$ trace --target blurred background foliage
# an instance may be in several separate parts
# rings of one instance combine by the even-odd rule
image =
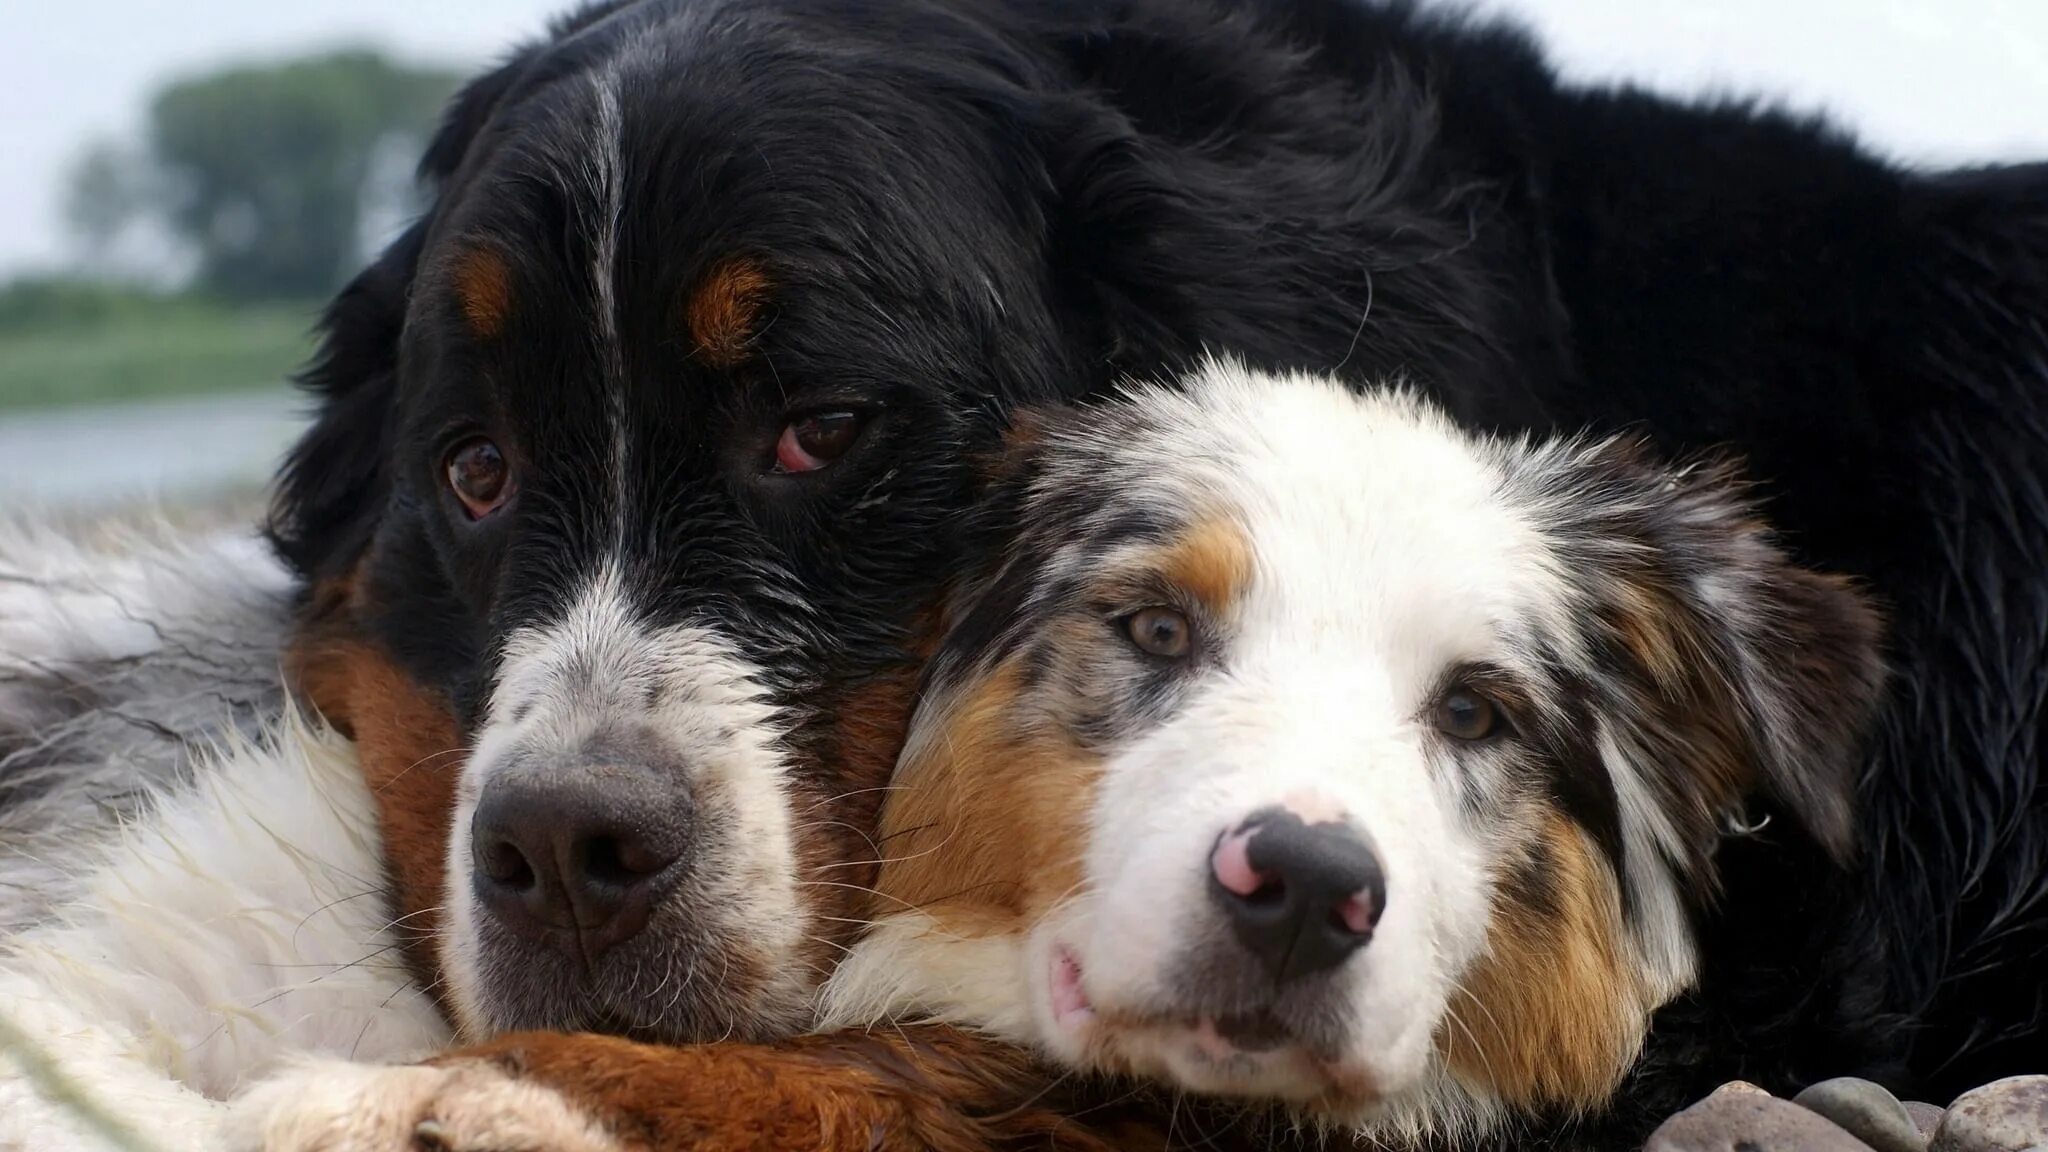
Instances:
[[[140,139],[96,141],[86,147],[65,178],[64,215],[78,254],[72,268],[0,284],[0,409],[280,386],[310,349],[310,328],[319,306],[378,245],[419,208],[412,166],[460,74],[452,69],[401,62],[375,49],[348,47],[258,64],[240,64],[172,80],[152,94]]]

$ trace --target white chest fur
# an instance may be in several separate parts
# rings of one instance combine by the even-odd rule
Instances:
[[[269,742],[226,749],[199,778],[80,858],[84,894],[51,921],[19,936],[0,963],[0,1010],[56,1054],[70,1077],[107,1106],[172,1147],[204,1148],[222,1099],[290,1056],[306,1054],[380,1060],[418,1056],[447,1039],[438,1012],[405,971],[387,924],[372,804],[346,740],[292,719]],[[0,1149],[88,1147],[74,1120],[46,1103],[0,1060]]]
[[[25,1031],[77,1088],[168,1149],[208,1149],[222,1099],[294,1055],[387,1059],[412,1057],[445,1041],[439,1014],[402,967],[387,920],[372,803],[347,741],[296,717],[280,721],[279,651],[291,615],[292,581],[258,541],[245,535],[194,538],[154,532],[94,547],[42,530],[0,526],[0,875],[0,1014]],[[0,1052],[0,1149],[44,1152],[101,1147],[69,1112],[47,1102]]]

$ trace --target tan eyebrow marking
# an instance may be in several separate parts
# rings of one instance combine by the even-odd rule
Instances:
[[[1222,613],[1234,604],[1251,584],[1254,565],[1250,542],[1237,524],[1221,518],[1200,521],[1165,548],[1158,560],[1160,574],[1201,602],[1209,611]]]
[[[491,339],[502,333],[512,302],[510,269],[502,255],[489,247],[472,247],[459,258],[454,269],[454,290],[463,314],[474,334],[481,339]]]
[[[731,367],[745,358],[749,344],[758,333],[759,318],[770,289],[770,280],[757,263],[744,257],[731,259],[716,266],[694,290],[685,307],[685,319],[696,357],[714,367]]]

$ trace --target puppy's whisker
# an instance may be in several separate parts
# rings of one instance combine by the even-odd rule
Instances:
[[[465,754],[470,750],[465,747],[456,747],[428,754],[414,761],[379,785],[376,791],[380,794],[388,790],[416,769],[449,756]]]
[[[799,810],[804,813],[812,812],[819,808],[842,802],[853,797],[875,793],[893,792],[901,789],[902,785],[890,784],[847,791],[815,801]]]

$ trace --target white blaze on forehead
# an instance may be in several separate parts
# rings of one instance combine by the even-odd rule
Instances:
[[[591,738],[613,726],[645,731],[670,762],[659,767],[682,774],[703,814],[691,846],[690,918],[702,931],[723,933],[733,944],[774,959],[795,954],[807,924],[797,890],[795,846],[780,717],[761,684],[761,672],[717,632],[694,624],[649,626],[616,564],[606,563],[557,620],[517,630],[508,637],[475,753],[461,772],[447,862],[450,929],[442,944],[458,1014],[471,1032],[484,1029],[489,1013],[477,998],[485,958],[477,955],[477,915],[470,884],[470,823],[482,791],[507,764],[527,757],[573,759]],[[800,980],[797,975],[777,972],[770,979]]]
[[[623,173],[624,129],[620,98],[620,69],[614,64],[597,70],[592,77],[595,106],[587,168],[591,206],[591,275],[593,308],[603,370],[609,442],[607,465],[615,547],[623,547],[628,511],[628,434],[623,357],[618,322],[616,254],[624,211]]]
[[[618,252],[625,211],[625,128],[621,62],[615,58],[591,68],[582,82],[582,101],[562,114],[572,119],[558,126],[574,144],[548,153],[542,164],[566,201],[571,217],[572,242],[582,242],[585,311],[576,318],[592,335],[596,360],[593,378],[564,380],[564,386],[594,390],[602,400],[605,418],[604,494],[610,507],[597,511],[610,531],[612,548],[622,550],[627,526],[629,425],[619,318]]]
[[[589,72],[590,106],[581,136],[584,148],[571,162],[577,167],[571,181],[577,203],[583,212],[590,245],[591,309],[605,377],[603,382],[610,439],[607,466],[615,548],[624,549],[630,508],[630,431],[620,317],[619,251],[626,214],[626,89],[630,83],[673,72],[679,65],[665,47],[709,30],[726,5],[719,0],[705,0],[674,11],[626,13],[613,18],[655,18],[665,30],[618,38],[609,57]],[[641,209],[659,211],[659,206],[642,205]]]

